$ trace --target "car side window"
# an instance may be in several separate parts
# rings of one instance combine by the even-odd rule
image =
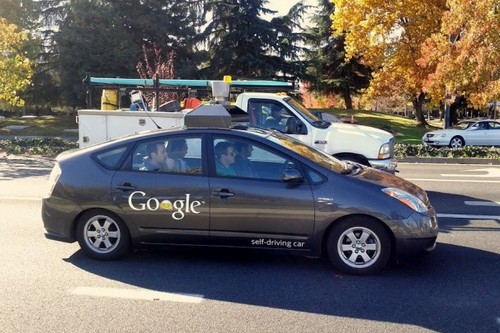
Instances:
[[[242,138],[226,137],[215,137],[213,141],[213,149],[216,174],[221,177],[232,177],[247,178],[259,180],[264,180],[283,181],[283,171],[287,168],[295,167],[295,163],[281,154],[271,149],[256,142]]]
[[[139,143],[132,152],[132,170],[136,171],[147,172],[176,173],[185,174],[202,174],[202,160],[201,137],[183,136],[173,136],[171,137],[157,138]]]
[[[251,99],[249,102],[249,107],[250,125],[268,129],[275,129],[285,133],[287,124],[290,118],[295,118],[289,112],[284,105],[276,101],[270,100]]]

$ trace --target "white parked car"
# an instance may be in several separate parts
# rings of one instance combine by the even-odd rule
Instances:
[[[433,131],[425,133],[421,140],[425,145],[436,146],[447,146],[451,148],[459,148],[466,145],[489,146],[500,146],[500,122],[488,119],[483,120],[466,120],[459,122],[459,124],[451,128]]]

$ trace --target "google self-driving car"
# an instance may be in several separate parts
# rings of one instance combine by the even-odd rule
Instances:
[[[84,253],[95,259],[110,260],[125,256],[132,249],[151,245],[200,246],[253,249],[303,255],[310,257],[327,256],[335,267],[342,272],[361,275],[379,272],[394,257],[424,253],[434,250],[438,231],[436,214],[425,191],[402,178],[351,162],[343,162],[276,131],[248,128],[215,128],[203,125],[161,130],[131,135],[82,149],[62,153],[57,158],[49,180],[51,189],[42,204],[42,216],[47,238],[67,242],[77,241]],[[151,167],[153,157],[165,156],[163,161],[182,159],[188,167],[183,169]],[[181,141],[182,153],[173,155],[173,146]],[[245,159],[246,169],[238,167],[238,159]]]

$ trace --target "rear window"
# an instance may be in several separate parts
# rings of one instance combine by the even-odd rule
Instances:
[[[108,169],[117,169],[119,166],[127,150],[127,146],[123,146],[112,149],[100,152],[95,154],[94,158],[99,164]]]

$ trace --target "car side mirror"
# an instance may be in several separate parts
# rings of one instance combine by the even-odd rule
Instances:
[[[286,168],[283,172],[283,181],[286,183],[296,184],[300,184],[304,182],[305,180],[301,172],[298,170],[294,168]]]

